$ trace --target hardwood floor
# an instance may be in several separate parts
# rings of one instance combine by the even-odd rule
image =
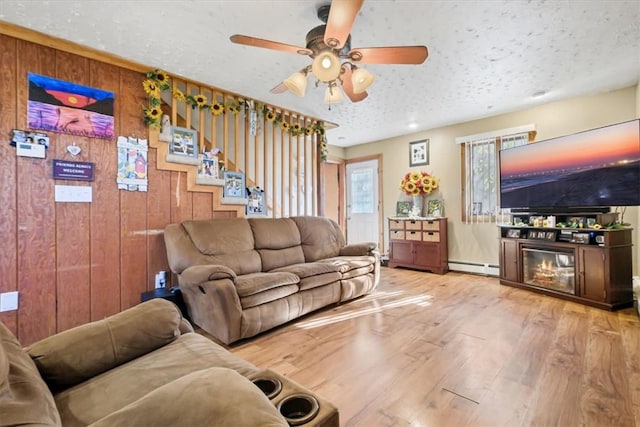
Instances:
[[[497,279],[451,272],[442,276],[421,272],[383,267],[381,283],[374,294],[314,314],[231,347],[231,351],[261,367],[273,369],[303,384],[338,407],[342,426],[640,426],[640,320],[634,308],[613,313],[501,285]]]

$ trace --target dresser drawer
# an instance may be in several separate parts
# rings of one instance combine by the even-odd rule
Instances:
[[[404,222],[406,221],[400,220],[389,220],[389,229],[392,230],[403,230],[404,228]]]
[[[422,221],[407,220],[409,221],[405,221],[405,229],[408,230],[420,230],[422,229],[421,224]]]
[[[390,230],[390,239],[395,240],[404,240],[405,238],[405,231],[403,230]]]
[[[416,241],[420,241],[422,240],[422,236],[420,231],[406,231],[405,235],[405,239],[408,240]]]
[[[437,232],[429,231],[424,231],[422,234],[422,241],[427,242],[440,242],[440,233],[436,231]]]
[[[439,221],[435,221],[425,220],[427,221],[422,221],[422,230],[427,231],[439,231],[440,229],[440,223]]]

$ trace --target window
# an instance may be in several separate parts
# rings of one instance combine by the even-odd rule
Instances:
[[[351,175],[351,213],[357,214],[358,213],[366,214],[375,213],[374,204],[373,184],[375,178],[373,169],[363,169],[354,171]]]
[[[499,208],[499,173],[498,156],[499,150],[526,144],[534,139],[536,132],[528,125],[525,129],[517,129],[519,132],[512,132],[516,129],[511,129],[480,135],[458,138],[457,142],[461,144],[462,156],[462,220],[467,223],[492,222],[497,220],[502,213]]]

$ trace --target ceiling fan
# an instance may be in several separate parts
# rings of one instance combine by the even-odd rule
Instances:
[[[351,48],[351,29],[364,0],[333,0],[330,4],[322,6],[317,11],[318,18],[325,23],[312,29],[306,36],[306,47],[302,47],[238,34],[231,36],[230,40],[234,43],[309,56],[313,59],[312,64],[293,74],[271,90],[272,93],[281,93],[288,90],[301,97],[305,94],[308,73],[312,73],[317,80],[316,87],[322,82],[327,84],[324,101],[329,104],[341,102],[343,97],[340,87],[352,102],[363,101],[368,95],[366,90],[376,78],[365,69],[359,67],[360,64],[421,64],[427,59],[428,51],[426,46],[408,46]]]

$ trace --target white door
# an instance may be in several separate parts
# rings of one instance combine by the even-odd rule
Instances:
[[[379,235],[379,214],[378,159],[349,163],[346,166],[347,236],[347,243],[376,242],[380,248]]]

